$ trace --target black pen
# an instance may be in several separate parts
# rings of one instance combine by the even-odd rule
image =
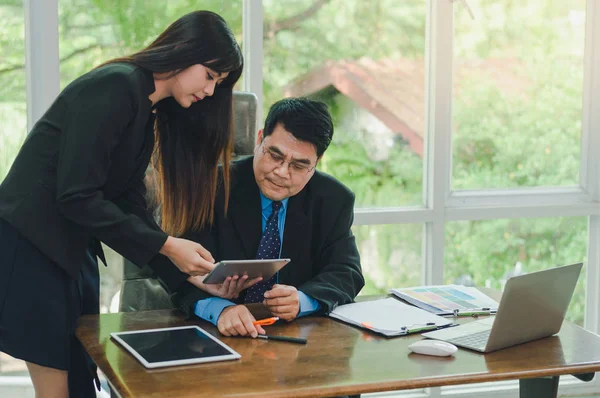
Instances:
[[[267,335],[263,335],[259,334],[257,337],[262,339],[279,341],[295,343],[300,344],[307,344],[307,339],[305,338],[299,338],[283,336]]]

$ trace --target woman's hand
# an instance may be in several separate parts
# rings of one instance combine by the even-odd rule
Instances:
[[[187,279],[190,283],[212,295],[226,299],[237,298],[242,290],[246,289],[261,281],[263,277],[260,277],[249,280],[247,275],[240,277],[236,275],[232,277],[227,277],[222,284],[204,284],[203,281],[206,276],[192,276]]]
[[[160,253],[166,256],[176,265],[179,270],[192,276],[205,275],[211,271],[215,267],[213,258],[210,252],[198,243],[185,239],[169,236],[160,251]]]

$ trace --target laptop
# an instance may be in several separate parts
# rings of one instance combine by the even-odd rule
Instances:
[[[458,346],[485,353],[547,337],[557,333],[560,329],[577,282],[583,263],[578,263],[513,277],[507,281],[496,315],[492,317],[458,326],[425,333],[421,336],[448,342]]]

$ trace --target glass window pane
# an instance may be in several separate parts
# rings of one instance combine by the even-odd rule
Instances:
[[[76,78],[104,62],[113,58],[130,54],[141,49],[152,42],[166,27],[180,17],[191,11],[202,9],[216,12],[226,20],[240,43],[242,38],[242,0],[170,0],[166,2],[138,0],[130,0],[115,2],[107,2],[103,0],[59,0],[59,37],[61,89]],[[109,266],[100,265],[101,283],[101,312],[118,311],[118,301],[123,271],[122,256],[105,246],[105,252]]]
[[[0,1],[0,55],[0,106],[0,183],[4,179],[27,133],[26,96],[25,50],[24,39],[24,12],[23,1],[19,0],[5,1]],[[0,353],[0,377],[5,376],[27,376],[27,370],[24,362],[13,358],[4,353]],[[10,386],[2,387],[0,382],[0,396],[5,391],[11,392]]]
[[[423,226],[419,224],[402,224],[400,225],[369,225],[355,226],[351,229],[355,235],[357,244],[360,254],[363,273],[365,280],[365,286],[359,295],[387,294],[389,288],[416,286],[421,284],[422,255],[421,257],[422,231]]]
[[[446,238],[444,282],[486,287],[502,290],[508,277],[563,265],[586,261],[587,221],[586,217],[529,219],[507,219],[488,221],[472,221],[446,223]],[[583,325],[585,306],[585,289],[586,271],[584,266],[566,317],[579,325]]]
[[[580,141],[582,122],[583,62],[586,5],[584,0],[530,0],[526,2],[486,0],[468,1],[475,17],[473,21],[465,8],[455,2],[454,85],[453,118],[453,189],[468,189],[549,186],[570,186],[579,184]]]
[[[128,0],[116,2],[108,2],[101,0],[59,0],[60,67],[62,88],[73,80],[101,63],[116,57],[130,54],[141,49],[152,42],[168,25],[187,13],[197,10],[209,10],[217,13],[225,19],[241,44],[242,32],[242,0],[171,0],[166,2],[139,0]]]
[[[342,181],[357,194],[356,207],[422,205],[422,160],[424,141],[424,73],[425,26],[427,5],[425,0],[407,0],[400,2],[393,0],[334,0],[327,2],[315,2],[311,0],[264,0],[264,116],[274,102],[286,96],[306,96],[322,100],[329,105],[334,118],[335,128],[334,138],[319,167]]]
[[[0,54],[0,107],[0,155],[0,182],[4,179],[27,133],[25,62],[24,29],[24,10],[22,1],[0,1]]]

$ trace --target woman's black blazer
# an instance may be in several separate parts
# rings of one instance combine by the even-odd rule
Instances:
[[[156,255],[168,237],[158,228],[147,210],[143,180],[154,145],[152,105],[148,97],[155,89],[152,73],[133,65],[121,63],[106,65],[81,76],[64,89],[44,115],[35,125],[22,146],[7,176],[0,186],[0,216],[15,227],[44,254],[55,262],[73,277],[77,276],[91,238],[99,239],[136,264],[143,265]]]

